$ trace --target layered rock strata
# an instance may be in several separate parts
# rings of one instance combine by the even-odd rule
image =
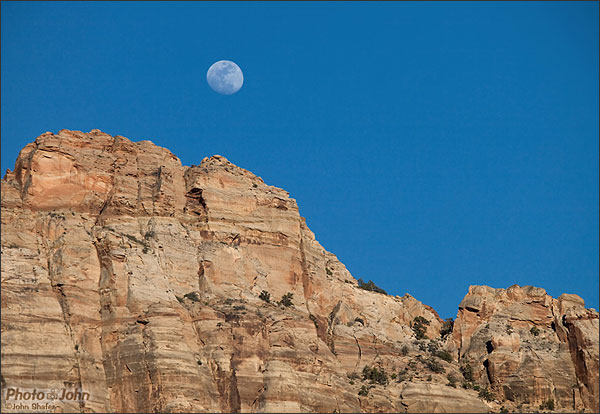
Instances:
[[[472,364],[475,377],[490,385],[500,399],[505,399],[518,404],[529,404],[536,407],[549,400],[554,401],[555,406],[575,411],[586,409],[598,412],[598,378],[599,344],[598,337],[599,325],[598,312],[585,308],[583,300],[576,295],[564,294],[555,300],[540,288],[514,286],[506,289],[495,289],[485,286],[471,286],[468,293],[459,306],[459,312],[454,326],[453,341],[462,362]]]
[[[513,287],[505,290],[473,286],[461,304],[454,332],[441,338],[442,321],[432,309],[407,294],[401,298],[361,289],[342,263],[318,243],[289,194],[219,156],[205,158],[199,166],[185,167],[174,154],[147,141],[134,142],[93,129],[90,133],[66,130],[43,134],[21,151],[13,170],[2,179],[2,369],[3,403],[8,388],[79,389],[89,393],[89,399],[61,403],[59,410],[89,412],[480,412],[526,403],[534,405],[555,398],[557,409],[598,410],[598,315],[573,294],[551,299],[542,289]],[[415,339],[414,323],[420,316],[427,321],[423,339]],[[489,387],[496,400],[487,401],[471,386]],[[463,380],[465,360],[474,366],[472,383]],[[289,307],[275,302],[290,293]],[[542,331],[535,336],[526,332],[534,325]],[[368,376],[372,367],[384,375]],[[458,387],[452,386],[451,378],[458,378]]]

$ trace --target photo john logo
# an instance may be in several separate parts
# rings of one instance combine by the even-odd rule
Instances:
[[[83,402],[89,400],[90,394],[80,389],[68,389],[68,388],[44,390],[40,389],[24,389],[11,387],[3,390],[4,401],[3,408],[6,410],[52,410],[57,407],[54,403],[63,401]]]

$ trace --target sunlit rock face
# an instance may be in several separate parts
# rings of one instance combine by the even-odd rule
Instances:
[[[499,398],[519,404],[528,403],[536,407],[552,399],[556,406],[568,410],[578,411],[584,409],[598,412],[598,322],[598,313],[592,309],[585,309],[583,300],[575,295],[563,294],[556,300],[546,294],[545,289],[530,287],[520,287],[515,285],[507,289],[495,289],[485,286],[471,286],[467,295],[460,304],[453,332],[453,341],[462,361],[469,361],[474,370],[474,375],[490,385]]]
[[[376,412],[484,412],[504,407],[534,407],[553,397],[557,410],[598,410],[598,315],[573,294],[551,299],[542,289],[512,287],[506,290],[473,286],[461,304],[454,332],[441,338],[442,322],[434,310],[409,295],[398,297],[360,289],[344,265],[318,243],[289,194],[219,156],[205,158],[198,166],[186,167],[172,153],[147,141],[135,142],[95,130],[88,133],[66,130],[43,134],[21,151],[14,167],[2,181],[2,387],[50,389],[77,388],[89,393],[87,401],[62,401],[63,411],[104,412]],[[414,320],[418,317],[426,318],[425,339],[415,339]],[[495,400],[485,401],[471,386],[488,387]],[[473,365],[473,380],[466,381],[461,370],[467,360]],[[362,377],[365,366],[386,374]],[[290,307],[275,303],[291,292]],[[269,292],[271,301],[260,299],[262,291]],[[529,331],[534,325],[541,330],[536,336]]]

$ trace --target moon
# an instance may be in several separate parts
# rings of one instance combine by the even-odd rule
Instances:
[[[209,67],[206,77],[208,85],[217,93],[225,95],[231,95],[239,91],[243,84],[243,73],[239,66],[234,62],[226,60],[222,60],[216,62]]]

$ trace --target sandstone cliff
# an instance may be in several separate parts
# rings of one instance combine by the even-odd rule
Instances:
[[[585,308],[582,300],[572,294],[553,299],[541,289],[512,287],[507,290],[473,286],[461,304],[453,333],[431,308],[408,295],[398,297],[361,289],[342,263],[318,243],[289,194],[218,156],[203,159],[199,166],[185,167],[174,154],[147,141],[135,142],[95,130],[88,133],[64,130],[42,135],[22,150],[12,171],[2,179],[2,397],[9,387],[48,389],[73,388],[89,392],[90,399],[61,403],[60,410],[83,412],[218,412],[485,412],[518,407],[535,409],[552,399],[555,411],[598,410],[598,312]],[[423,321],[423,338],[415,338],[418,321]],[[290,305],[275,303],[290,292]]]

